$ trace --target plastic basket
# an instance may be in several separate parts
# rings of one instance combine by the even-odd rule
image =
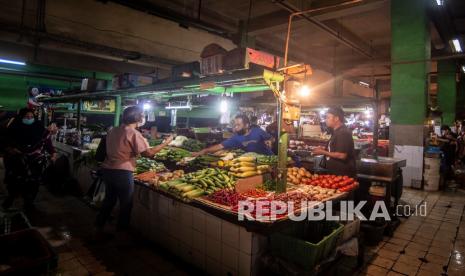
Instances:
[[[0,275],[50,275],[57,266],[57,255],[49,244],[37,230],[33,229],[28,229],[1,236],[0,237],[0,263],[3,266]]]
[[[282,232],[273,234],[271,236],[271,248],[273,254],[301,266],[307,270],[313,269],[318,263],[328,257],[333,251],[337,245],[340,238],[343,232],[344,226],[336,222],[330,222],[325,221],[321,222],[309,222],[296,224]]]

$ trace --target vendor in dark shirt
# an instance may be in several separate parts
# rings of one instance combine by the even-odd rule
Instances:
[[[235,117],[234,124],[234,131],[236,134],[229,139],[226,140],[221,143],[192,154],[193,157],[197,156],[215,152],[224,149],[241,149],[247,152],[253,152],[266,155],[272,155],[273,153],[269,146],[272,139],[271,135],[270,135],[258,127],[250,128],[250,122],[247,116],[243,115],[239,115]]]
[[[356,177],[356,167],[354,145],[351,131],[344,125],[344,113],[342,109],[336,107],[328,110],[326,117],[326,125],[332,129],[332,135],[330,140],[326,149],[320,148],[313,149],[313,154],[318,155],[324,155],[326,160],[325,164],[327,165],[324,167],[332,173],[339,175],[346,175],[352,177]]]

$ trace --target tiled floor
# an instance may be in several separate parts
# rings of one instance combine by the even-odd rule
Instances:
[[[196,269],[178,260],[173,256],[157,247],[135,237],[128,243],[114,241],[98,244],[92,242],[92,225],[96,212],[88,207],[85,203],[72,196],[61,197],[53,196],[42,189],[36,202],[37,210],[28,216],[30,221],[49,241],[59,254],[59,261],[56,275],[70,275],[74,276],[89,275],[135,275],[139,276],[146,275],[187,275],[200,274]]]
[[[465,275],[465,220],[464,216],[465,191],[430,193],[412,190],[407,190],[402,198],[414,206],[422,201],[426,202],[426,216],[412,216],[402,222],[395,232],[392,238],[386,238],[377,246],[369,249],[366,254],[367,264],[360,275],[429,275],[445,275],[454,276]]]
[[[130,246],[124,246],[116,242],[97,244],[90,242],[95,211],[91,209],[84,203],[74,197],[53,196],[42,189],[37,202],[37,211],[30,216],[30,220],[50,242],[59,254],[59,261],[57,275],[186,275],[201,274],[199,271],[159,248],[135,237]],[[465,201],[465,192],[445,193],[446,192],[430,193],[406,189],[402,198],[412,206],[425,201],[427,205],[427,217],[413,216],[403,221],[391,238],[386,238],[377,246],[368,249],[366,255],[367,264],[362,270],[361,275],[447,275],[465,275],[465,220],[463,216]]]

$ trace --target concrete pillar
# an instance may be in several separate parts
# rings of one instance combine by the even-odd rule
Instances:
[[[343,97],[343,83],[344,81],[341,75],[336,75],[336,76],[334,80],[334,95],[337,97]]]
[[[457,112],[457,118],[462,120],[465,119],[465,76],[462,75],[457,86],[457,106],[456,104]]]
[[[456,115],[457,86],[456,85],[456,65],[454,61],[447,60],[443,61],[438,61],[438,102],[440,109],[443,113],[442,114],[442,123],[450,126],[454,123]]]
[[[391,104],[390,153],[396,157],[407,159],[407,166],[403,171],[405,187],[421,183],[423,165],[423,148],[424,140],[423,133],[427,102],[427,75],[430,66],[429,62],[408,62],[411,61],[426,60],[430,59],[430,39],[427,14],[427,1],[421,0],[391,0],[391,60],[392,64],[391,71],[391,87],[392,91]]]

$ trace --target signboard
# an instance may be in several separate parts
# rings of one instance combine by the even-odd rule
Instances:
[[[42,105],[42,103],[38,102],[38,98],[40,97],[47,96],[58,96],[62,95],[62,89],[58,89],[49,87],[39,86],[32,86],[28,88],[28,106],[31,108],[37,107]]]
[[[115,100],[100,100],[96,101],[84,101],[83,104],[82,109],[83,111],[96,112],[96,113],[101,112],[115,112],[116,108],[115,107]]]
[[[264,66],[270,68],[278,68],[280,60],[279,57],[260,51],[249,48],[246,49],[247,53],[247,59],[248,63],[252,63]]]

